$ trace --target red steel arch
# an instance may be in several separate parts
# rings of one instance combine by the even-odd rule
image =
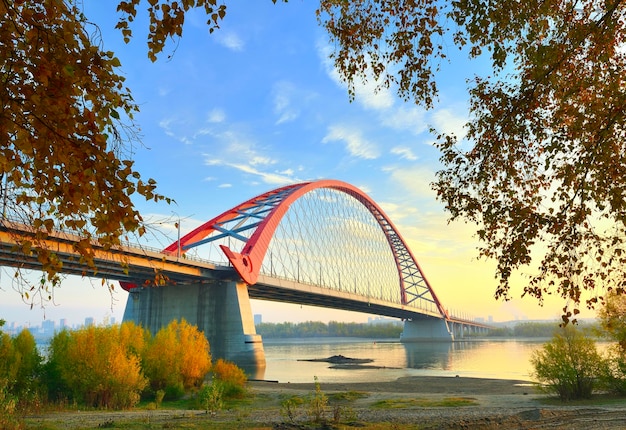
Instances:
[[[447,318],[447,313],[428,282],[414,257],[398,231],[380,207],[368,196],[353,185],[338,180],[319,180],[285,186],[257,196],[227,211],[205,223],[166,248],[163,253],[170,254],[183,253],[192,246],[196,246],[212,233],[221,232],[223,237],[230,235],[238,236],[236,231],[225,232],[221,227],[222,224],[243,216],[255,216],[261,221],[253,225],[256,229],[249,239],[239,236],[245,243],[240,253],[233,251],[224,245],[219,245],[234,268],[244,281],[250,285],[255,284],[272,237],[281,220],[293,202],[305,194],[316,189],[329,188],[345,193],[353,197],[366,207],[375,218],[386,236],[398,268],[402,305],[410,304],[414,300],[424,298],[425,294],[429,293],[439,312]],[[417,277],[424,292],[413,292],[411,287]]]

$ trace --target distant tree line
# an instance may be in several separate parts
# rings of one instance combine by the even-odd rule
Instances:
[[[561,328],[562,321],[558,321],[543,322],[526,322],[517,324],[513,326],[498,327],[490,330],[487,335],[489,337],[522,338],[550,338],[554,336],[557,331]],[[584,330],[599,332],[599,326],[596,324],[579,322],[578,327]]]
[[[372,324],[366,323],[350,323],[331,321],[327,323],[316,321],[308,321],[299,323],[286,322],[280,323],[261,323],[256,325],[257,333],[267,339],[280,338],[342,337],[385,338],[400,338],[404,326],[393,322]],[[477,334],[476,336],[484,337],[525,338],[551,338],[560,327],[561,322],[556,320],[547,322],[525,322],[510,326],[499,327],[491,329],[487,334]],[[596,324],[579,322],[579,327],[589,330],[601,335]]]
[[[287,322],[281,323],[261,323],[256,326],[256,331],[266,339],[273,338],[300,338],[323,337],[351,337],[374,338],[399,338],[403,328],[401,324],[393,323],[392,322],[386,323],[366,324],[362,323],[350,323],[331,321],[327,324],[322,322],[306,321],[308,322],[296,323]]]

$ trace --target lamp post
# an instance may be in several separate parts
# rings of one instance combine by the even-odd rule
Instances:
[[[180,253],[181,249],[180,244],[180,217],[179,220],[175,225],[177,228],[177,261],[180,257]]]
[[[180,215],[176,212],[172,210],[172,215],[176,216],[178,221],[174,223],[175,228],[176,226],[177,232],[177,253],[176,251],[177,262],[180,258],[181,254],[181,244],[180,239],[181,241],[180,232],[180,225],[181,219]]]
[[[177,260],[180,259],[182,253],[181,240],[181,221],[189,218],[195,215],[193,214],[189,215],[184,218],[181,218],[179,214],[177,212],[173,211],[172,210],[172,214],[177,218],[177,222],[174,223],[175,226],[177,230],[177,250],[176,257],[177,255]]]

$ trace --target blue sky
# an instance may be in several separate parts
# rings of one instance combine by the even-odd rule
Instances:
[[[431,112],[398,99],[392,90],[374,93],[372,84],[357,86],[356,100],[350,102],[345,84],[340,81],[328,58],[331,47],[315,16],[315,2],[297,1],[273,5],[271,1],[231,2],[221,29],[209,35],[202,13],[188,15],[182,40],[169,43],[155,64],[147,59],[143,16],[134,23],[135,38],[127,46],[114,28],[117,18],[114,1],[84,0],[85,14],[101,28],[104,48],[115,52],[123,64],[121,69],[141,110],[134,120],[141,129],[143,146],[133,147],[136,166],[145,178],[155,178],[160,192],[176,200],[172,206],[137,203],[140,210],[162,233],[151,238],[150,244],[162,249],[177,238],[173,222],[181,217],[182,233],[247,199],[278,186],[306,180],[336,179],[351,183],[368,193],[386,212],[404,236],[440,299],[447,308],[481,317],[493,316],[497,321],[519,318],[552,318],[558,316],[563,304],[548,301],[542,309],[531,299],[497,302],[492,298],[496,285],[493,275],[493,264],[477,261],[472,225],[446,223],[447,217],[429,186],[438,167],[439,154],[428,131],[429,126],[460,135],[467,116],[467,97],[465,79],[471,76],[472,66],[456,54],[454,65],[444,65],[440,78],[440,99]],[[58,319],[64,316],[74,323],[89,315],[101,320],[110,315],[121,321],[126,297],[121,291],[110,295],[98,280],[86,281],[69,277],[55,296],[58,306],[47,305],[45,318]],[[265,321],[335,320],[364,321],[368,316],[253,301],[253,312],[262,313]],[[0,316],[10,321],[38,323],[45,316],[43,310],[22,305],[5,272],[0,280],[3,305]]]

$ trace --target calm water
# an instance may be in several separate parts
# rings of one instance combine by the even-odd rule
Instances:
[[[403,376],[427,375],[432,376],[460,376],[505,379],[530,380],[531,365],[529,361],[532,351],[541,347],[546,340],[493,340],[449,343],[426,343],[404,344],[396,342],[340,338],[319,338],[313,339],[263,340],[267,364],[263,378],[283,382],[312,382],[315,376],[322,382],[348,382],[391,381]],[[373,359],[373,365],[386,367],[382,369],[358,369],[354,370],[330,369],[328,363],[300,361],[308,359],[325,358],[339,354],[352,358],[364,358]]]

